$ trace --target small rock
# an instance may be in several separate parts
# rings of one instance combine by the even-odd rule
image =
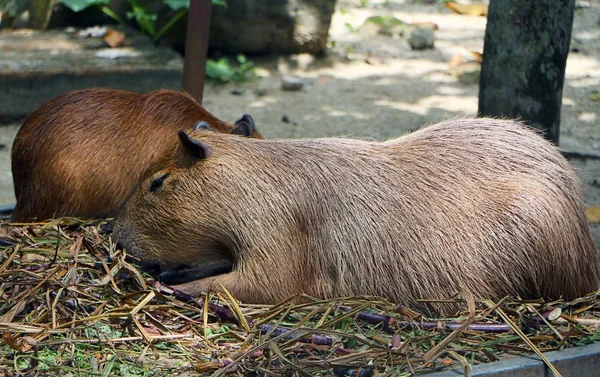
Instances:
[[[382,29],[382,27],[381,26],[371,22],[366,22],[368,21],[367,19],[357,30],[358,32],[363,35],[367,37],[374,37],[378,35]]]
[[[140,52],[132,49],[124,48],[117,48],[113,49],[107,48],[109,49],[104,49],[97,51],[94,55],[100,58],[109,59],[115,59],[125,57],[135,57],[140,55]]]
[[[297,91],[301,90],[304,86],[304,83],[302,79],[297,77],[289,76],[284,76],[282,79],[282,90],[287,91]]]
[[[570,46],[570,51],[576,53],[581,52],[583,44],[578,40],[574,38],[572,38]]]
[[[81,30],[77,33],[77,36],[81,38],[94,37],[103,37],[106,33],[107,29],[106,27],[96,26],[92,26],[94,27],[89,27],[85,29]]]
[[[0,144],[0,151],[7,149],[6,148],[6,144]]]
[[[282,122],[286,123],[290,123],[290,118],[286,115],[284,114],[281,119]]]
[[[245,89],[239,88],[233,88],[235,89],[231,90],[230,94],[235,95],[242,95],[245,91]]]
[[[264,88],[256,88],[254,92],[257,96],[261,97],[267,94],[267,90]]]
[[[433,48],[435,39],[434,32],[432,28],[428,27],[418,27],[411,30],[408,36],[407,41],[413,50],[420,50],[424,49]]]

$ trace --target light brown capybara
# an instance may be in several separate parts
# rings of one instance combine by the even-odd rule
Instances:
[[[573,299],[599,288],[599,256],[592,241],[576,174],[556,148],[532,130],[517,121],[486,119],[460,119],[432,125],[403,137],[381,143],[346,139],[255,140],[198,130],[190,134],[180,132],[181,145],[175,157],[138,188],[115,223],[114,234],[123,246],[146,263],[159,263],[168,278],[192,280],[194,268],[203,279],[178,285],[181,290],[193,294],[222,285],[240,300],[249,303],[275,303],[299,292],[322,298],[359,295],[376,295],[416,306],[418,298],[447,298],[464,289],[478,298],[500,299],[506,295]]]
[[[233,125],[220,120],[208,112],[194,99],[186,93],[168,90],[157,90],[144,95],[132,92],[105,88],[96,88],[69,92],[52,99],[28,116],[18,133],[12,147],[12,172],[17,202],[13,214],[13,221],[45,220],[50,218],[68,216],[84,218],[100,218],[114,216],[155,163],[169,159],[178,142],[176,134],[179,129],[191,131],[198,122],[205,122],[219,132],[241,134],[252,137],[262,137],[255,131],[252,117],[245,115]]]

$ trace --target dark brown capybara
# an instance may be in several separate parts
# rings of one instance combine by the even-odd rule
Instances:
[[[147,263],[161,264],[166,278],[176,283],[199,278],[176,287],[191,294],[223,286],[239,299],[248,303],[275,303],[298,293],[324,298],[373,294],[416,306],[418,298],[444,298],[465,289],[478,298],[500,299],[506,295],[573,299],[599,288],[599,257],[592,240],[576,173],[555,147],[532,130],[517,121],[488,119],[459,119],[429,126],[406,136],[384,142],[373,142],[345,139],[255,140],[198,130],[190,134],[180,132],[180,146],[176,156],[139,187],[117,219],[114,234],[128,251]]]
[[[13,212],[13,221],[45,220],[50,218],[69,216],[84,218],[101,218],[114,216],[123,205],[154,164],[170,159],[172,153],[178,142],[177,131],[183,129],[189,131],[200,122],[205,122],[219,132],[240,134],[258,138],[262,137],[255,130],[252,118],[246,114],[233,125],[220,120],[208,112],[194,99],[186,93],[168,90],[157,90],[144,95],[132,92],[105,88],[95,88],[69,92],[50,100],[28,116],[18,133],[12,147],[12,172],[17,203]]]

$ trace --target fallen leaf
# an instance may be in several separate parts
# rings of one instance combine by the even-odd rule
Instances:
[[[479,52],[475,51],[469,51],[474,60],[481,63],[483,60],[483,54]]]
[[[11,349],[18,351],[22,351],[23,343],[22,339],[20,337],[16,337],[9,333],[4,333],[3,336],[4,341],[8,344]]]
[[[106,33],[104,34],[103,39],[108,46],[112,48],[120,47],[123,43],[125,39],[125,34],[120,32],[113,29],[107,29]]]
[[[586,214],[589,222],[592,223],[600,223],[600,206],[595,206],[597,207],[590,207],[586,209]]]
[[[549,313],[548,318],[549,321],[553,321],[557,319],[561,316],[562,312],[561,308],[555,308]]]
[[[366,63],[370,65],[379,65],[383,64],[383,62],[381,58],[374,56],[370,55],[369,54],[365,60]]]
[[[448,63],[450,69],[454,68],[462,64],[467,63],[471,63],[473,62],[481,64],[483,60],[483,54],[476,51],[471,51],[463,50],[465,51],[458,52],[451,56]],[[472,65],[474,67],[476,66]]]
[[[473,16],[487,16],[488,12],[488,6],[484,4],[461,4],[454,2],[445,2],[445,6],[457,14]]]
[[[464,62],[463,54],[459,53],[457,53],[451,57],[448,64],[450,69],[451,69],[458,66],[459,65]]]
[[[476,61],[469,61],[461,63],[454,67],[451,67],[448,71],[448,73],[457,78],[461,82],[465,84],[477,84],[479,81],[481,69],[481,63]]]

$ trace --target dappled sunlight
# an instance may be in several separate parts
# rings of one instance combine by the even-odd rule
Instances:
[[[573,33],[573,37],[579,42],[583,42],[584,43],[589,41],[593,43],[599,39],[600,39],[600,30],[593,30],[595,31],[587,30],[589,31],[577,32]]]
[[[477,96],[454,96],[450,97],[437,95],[431,95],[433,96],[424,97],[413,103],[407,103],[407,102],[383,100],[374,101],[374,104],[378,106],[385,106],[404,111],[408,111],[422,115],[426,115],[429,108],[436,108],[455,113],[463,113],[466,115],[475,115],[477,112]]]
[[[345,111],[336,109],[329,105],[321,106],[321,110],[327,114],[332,117],[351,117],[358,120],[364,120],[371,119],[374,115],[355,111]]]
[[[590,112],[582,112],[584,113],[580,113],[577,117],[578,120],[585,122],[596,122],[598,119],[598,117],[596,113]]]
[[[261,108],[269,106],[274,104],[278,101],[275,98],[271,97],[263,97],[253,102],[248,106],[251,108]]]
[[[424,76],[432,74],[439,74],[437,78],[441,81],[450,81],[445,78],[443,73],[447,68],[447,64],[418,59],[410,60],[395,59],[387,61],[385,64],[374,66],[358,62],[337,62],[332,68],[321,70],[318,75],[329,75],[334,78],[350,80],[379,77],[384,76],[394,76],[408,78],[415,78],[424,79]],[[316,76],[316,73],[304,72],[293,72],[299,76],[310,77]]]
[[[600,77],[600,61],[596,58],[580,54],[573,53],[569,55],[567,60],[566,73],[566,78],[567,82],[571,81],[575,78],[588,78],[592,76],[596,76],[596,79]]]
[[[565,106],[574,106],[576,103],[574,99],[569,97],[567,97],[563,95],[562,101],[562,105]]]
[[[464,93],[466,88],[465,87],[461,88],[454,86],[444,85],[440,85],[436,90],[439,94],[457,96],[455,95],[460,95]]]

